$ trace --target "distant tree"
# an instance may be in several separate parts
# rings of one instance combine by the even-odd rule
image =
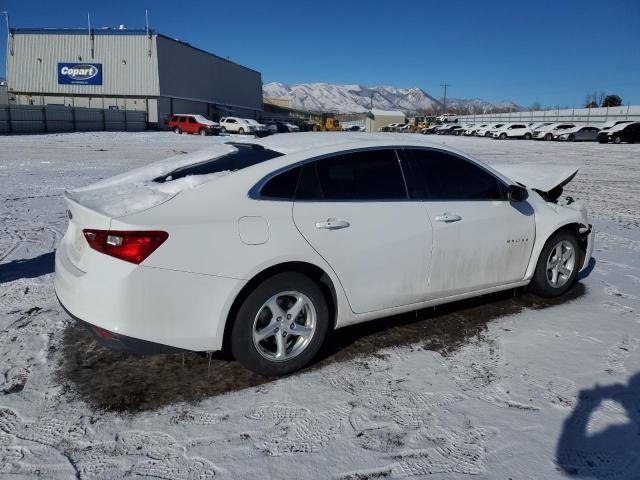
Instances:
[[[622,98],[617,95],[607,95],[603,100],[601,104],[602,107],[612,107],[621,106],[622,104]]]
[[[592,100],[585,104],[585,108],[596,108],[599,106],[597,102],[594,100]]]
[[[603,91],[601,91],[596,94],[594,94],[595,98],[595,99],[599,105],[602,105],[605,97],[606,97],[606,93]]]
[[[543,108],[542,107],[540,103],[541,102],[536,101],[534,102],[533,102],[530,108],[533,111],[539,111]]]

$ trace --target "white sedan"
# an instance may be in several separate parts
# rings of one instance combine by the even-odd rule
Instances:
[[[209,352],[227,348],[246,367],[265,376],[283,375],[307,365],[317,353],[330,329],[498,291],[527,286],[541,296],[560,296],[572,287],[590,259],[594,236],[582,203],[559,204],[563,186],[576,174],[576,168],[516,166],[492,167],[440,144],[398,135],[351,133],[303,133],[293,136],[276,136],[244,143],[219,143],[202,152],[174,157],[65,194],[70,224],[56,252],[55,292],[69,315],[83,322],[103,345],[144,352],[192,350]]]

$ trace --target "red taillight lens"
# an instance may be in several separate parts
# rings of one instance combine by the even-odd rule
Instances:
[[[90,247],[97,251],[131,263],[139,264],[155,251],[168,237],[168,233],[161,231],[113,231],[85,229],[83,233]]]

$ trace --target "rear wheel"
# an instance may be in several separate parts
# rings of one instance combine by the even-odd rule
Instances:
[[[235,319],[231,335],[231,351],[235,358],[248,369],[265,376],[277,376],[284,375],[304,367],[316,355],[324,340],[329,326],[329,314],[326,300],[320,287],[307,276],[294,272],[288,272],[275,275],[265,280],[250,293],[241,306]]]
[[[181,134],[182,132],[180,128],[176,126],[175,128],[174,126],[173,132],[177,134]]]
[[[618,135],[615,135],[612,140],[614,144],[620,144],[622,142],[622,138]]]
[[[239,128],[238,133],[240,134],[244,134],[244,130],[241,126],[241,128]]]
[[[526,140],[531,140],[532,136],[531,133],[525,133],[524,137],[522,137]]]
[[[530,287],[532,292],[543,297],[554,297],[561,296],[575,284],[579,268],[580,248],[576,235],[569,231],[560,231],[551,236],[542,249]]]

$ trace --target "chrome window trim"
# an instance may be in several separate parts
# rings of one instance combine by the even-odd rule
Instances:
[[[402,164],[402,160],[399,150],[410,149],[432,151],[448,154],[459,158],[464,161],[471,163],[493,177],[507,192],[509,186],[501,179],[483,165],[478,163],[455,152],[428,146],[406,145],[389,145],[370,147],[354,148],[311,157],[280,168],[266,175],[249,190],[247,195],[250,199],[263,201],[300,202],[344,203],[401,202],[463,202],[482,201],[486,202],[497,201],[509,201],[506,197],[499,199],[411,199],[409,193],[405,173],[405,169]],[[371,199],[327,200],[323,199],[313,200],[299,200],[264,196],[260,192],[265,185],[274,177],[292,169],[297,168],[309,163],[336,156],[352,153],[377,150],[387,150],[394,149],[400,167],[407,197],[403,199]]]

